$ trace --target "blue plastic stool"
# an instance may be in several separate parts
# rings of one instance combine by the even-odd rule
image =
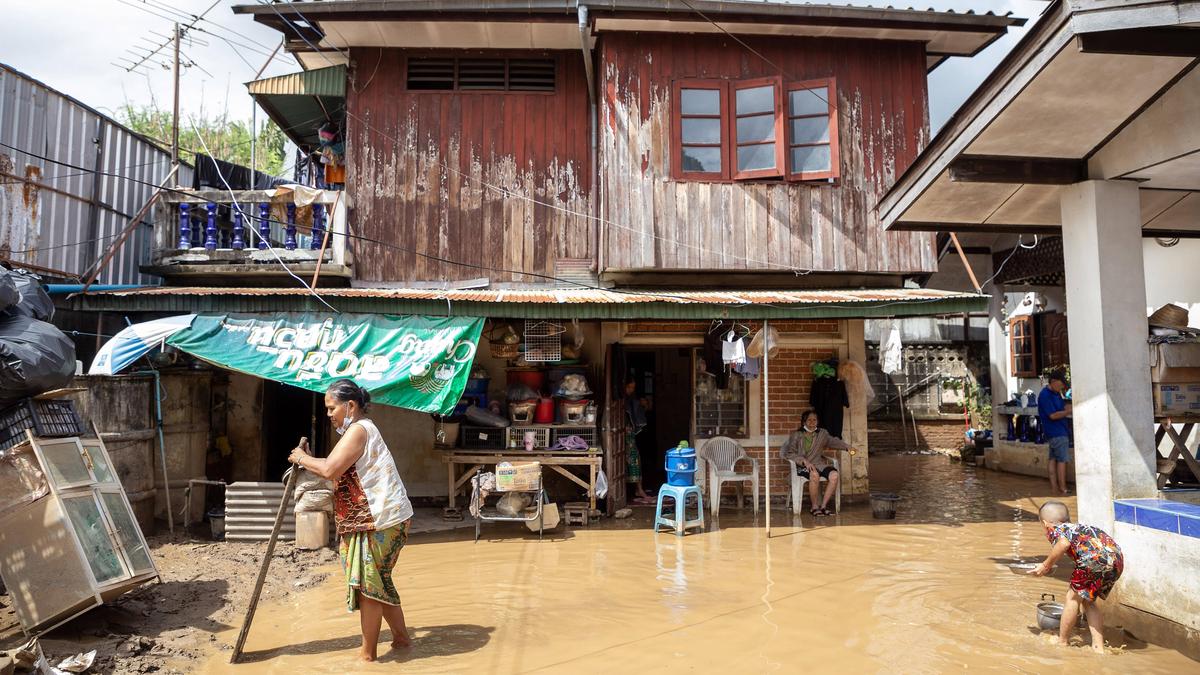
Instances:
[[[674,486],[667,484],[662,484],[658,494],[655,521],[656,532],[664,526],[674,530],[677,536],[683,536],[685,530],[694,527],[704,528],[704,513],[702,492],[698,486]],[[698,518],[686,521],[687,498],[691,494],[695,495],[697,500]],[[671,519],[663,517],[664,496],[671,496],[675,502],[675,518]]]

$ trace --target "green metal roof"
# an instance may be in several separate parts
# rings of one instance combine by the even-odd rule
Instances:
[[[366,313],[476,316],[519,319],[524,318],[615,320],[659,319],[668,320],[727,318],[762,319],[875,318],[953,314],[987,311],[988,296],[923,289],[884,289],[828,291],[618,292],[595,289],[571,290],[486,290],[374,289],[320,289],[322,298],[340,311]],[[228,312],[329,311],[302,288],[257,289],[156,287],[127,291],[100,292],[76,297],[77,309],[95,311],[156,312]]]
[[[344,117],[346,81],[346,66],[339,65],[268,78],[250,82],[246,85],[250,93],[285,134],[300,146],[311,150],[318,145],[318,130],[325,121],[333,121],[342,126]]]

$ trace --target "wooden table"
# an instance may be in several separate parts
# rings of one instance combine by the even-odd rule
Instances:
[[[1192,454],[1187,447],[1187,443],[1200,419],[1192,416],[1181,416],[1177,417],[1160,417],[1155,419],[1159,424],[1155,439],[1156,459],[1165,459],[1173,463],[1181,459],[1190,469],[1196,478],[1200,480],[1200,462]],[[1157,454],[1157,449],[1165,437],[1170,437],[1173,447],[1166,457]],[[1157,473],[1157,486],[1160,490],[1164,488],[1169,479],[1169,474]],[[1174,430],[1174,424],[1182,424],[1181,433]]]
[[[449,507],[455,508],[457,494],[469,480],[485,466],[505,462],[519,463],[535,461],[555,471],[586,490],[589,498],[590,509],[596,510],[596,480],[601,467],[602,456],[599,449],[584,451],[518,451],[463,449],[442,450],[443,460],[447,465],[449,497]],[[588,476],[586,481],[570,472],[566,467],[581,467],[588,467]],[[457,468],[461,465],[469,468],[459,476]]]

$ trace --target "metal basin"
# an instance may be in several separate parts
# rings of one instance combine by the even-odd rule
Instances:
[[[1064,609],[1062,603],[1054,602],[1055,596],[1052,594],[1042,594],[1042,600],[1044,601],[1037,604],[1036,613],[1037,626],[1042,630],[1049,631],[1056,631],[1060,629],[1061,623],[1061,619]],[[1086,621],[1082,613],[1080,613],[1079,620],[1080,627],[1086,627]],[[1051,601],[1045,601],[1048,596]]]

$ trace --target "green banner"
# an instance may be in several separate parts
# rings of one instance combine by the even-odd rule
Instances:
[[[252,315],[198,315],[190,326],[167,339],[168,344],[201,359],[229,369],[323,393],[334,381],[348,377],[369,390],[374,402],[430,413],[451,414],[465,387],[484,322],[483,318],[457,317],[395,316],[370,314],[279,313]]]

